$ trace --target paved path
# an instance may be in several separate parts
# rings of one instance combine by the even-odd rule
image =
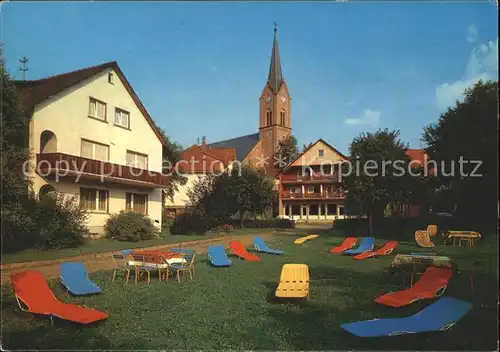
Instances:
[[[6,284],[10,284],[10,275],[17,272],[35,269],[41,271],[46,279],[58,278],[59,274],[59,264],[68,261],[83,261],[88,271],[91,272],[113,268],[113,262],[111,258],[111,253],[116,253],[121,251],[97,253],[57,259],[19,263],[6,264],[1,266],[1,275],[2,285]],[[164,249],[178,247],[186,247],[195,250],[199,253],[206,252],[208,245],[221,244],[228,246],[230,240],[240,240],[244,246],[252,245],[253,238],[257,235],[248,235],[229,235],[211,238],[210,239],[176,243],[143,248],[140,249]],[[275,234],[271,232],[259,234],[262,238],[270,240]]]
[[[316,230],[327,230],[332,228],[332,222],[320,222],[316,223],[313,222],[309,223],[297,223],[296,225],[296,229]]]

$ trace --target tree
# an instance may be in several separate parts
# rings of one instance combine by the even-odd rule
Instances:
[[[373,234],[373,223],[382,217],[385,208],[389,202],[410,200],[415,185],[418,181],[407,172],[410,159],[406,154],[407,147],[399,137],[399,131],[390,131],[386,129],[371,133],[363,133],[352,141],[349,148],[350,152],[349,162],[343,165],[342,175],[346,175],[341,181],[340,186],[347,190],[349,203],[357,203],[359,208],[365,212],[368,218],[370,234]]]
[[[313,143],[311,142],[309,143],[307,145],[305,144],[304,143],[302,149],[301,153],[303,153],[313,145]]]
[[[2,235],[4,244],[8,246],[16,241],[22,243],[23,230],[32,219],[26,218],[25,205],[32,200],[29,196],[31,189],[32,181],[23,171],[23,165],[29,161],[30,157],[28,139],[29,127],[29,115],[22,106],[21,97],[6,71],[3,60],[0,60],[1,97],[0,118],[0,142],[1,146],[0,163],[2,169],[0,182],[1,186],[1,205]]]
[[[276,168],[282,170],[286,165],[294,160],[298,157],[299,153],[297,145],[297,139],[292,135],[288,135],[290,136],[285,137],[279,141],[277,150],[276,155],[279,159],[275,163]]]
[[[183,149],[182,145],[174,141],[166,135],[165,131],[161,127],[157,127],[167,143],[163,146],[162,157],[164,168],[169,173],[170,177],[170,182],[168,186],[163,189],[163,197],[168,199],[173,200],[174,194],[179,190],[178,187],[180,185],[185,185],[187,182],[187,178],[179,174],[174,167],[180,160]]]
[[[430,160],[437,162],[437,168],[436,177],[430,180],[437,191],[437,202],[442,203],[452,202],[456,207],[455,218],[466,219],[467,223],[475,226],[489,224],[496,227],[497,216],[498,188],[497,178],[498,168],[498,82],[490,81],[480,82],[465,91],[463,102],[457,101],[455,106],[441,114],[437,123],[428,125],[423,132],[423,139],[427,145],[425,149],[429,156]],[[436,213],[442,209],[435,209]],[[441,198],[449,198],[447,201]]]
[[[190,206],[202,210],[214,220],[214,223],[219,224],[227,220],[233,215],[238,214],[241,227],[244,227],[244,220],[246,216],[253,215],[262,214],[272,206],[274,182],[259,171],[249,166],[242,166],[238,169],[229,169],[220,175],[216,176],[210,175],[200,179],[188,192],[190,199]]]

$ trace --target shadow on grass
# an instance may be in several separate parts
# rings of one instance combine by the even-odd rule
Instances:
[[[311,300],[304,304],[285,305],[285,308],[273,303],[265,313],[269,326],[276,325],[282,326],[288,331],[287,335],[286,346],[276,346],[275,349],[310,350],[313,346],[315,350],[357,349],[376,350],[495,350],[497,338],[496,323],[496,307],[485,308],[478,305],[449,331],[391,337],[371,338],[359,338],[344,331],[340,326],[343,323],[379,318],[406,317],[417,313],[436,300],[426,300],[398,309],[378,305],[372,301],[380,293],[388,292],[390,288],[401,289],[406,288],[394,282],[388,281],[375,273],[351,272],[347,269],[327,266],[310,267],[310,280]],[[465,300],[463,289],[456,285],[449,287],[445,295]],[[264,282],[268,290],[268,302],[277,303],[273,296],[277,283]],[[495,279],[493,274],[483,278],[478,285],[484,290],[488,282]],[[322,296],[328,291],[327,297],[336,297],[336,298],[324,300]]]

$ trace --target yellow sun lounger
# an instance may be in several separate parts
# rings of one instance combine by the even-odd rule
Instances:
[[[276,297],[283,298],[305,298],[309,299],[309,270],[307,264],[285,264],[282,268],[279,285],[278,286],[275,293]]]
[[[309,235],[307,236],[301,237],[295,240],[294,243],[297,244],[301,244],[307,241],[318,237],[318,235]]]

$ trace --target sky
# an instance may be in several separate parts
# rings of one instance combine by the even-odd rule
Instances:
[[[274,22],[278,23],[278,39],[283,72],[292,100],[292,131],[301,146],[322,138],[344,153],[348,153],[349,143],[362,132],[373,132],[380,128],[398,129],[410,148],[420,148],[423,127],[438,120],[440,114],[462,97],[463,91],[480,79],[498,79],[498,28],[497,5],[493,2],[368,2],[345,1],[339,2],[13,2],[1,4],[0,21],[1,37],[7,69],[14,78],[21,79],[18,57],[29,57],[27,79],[36,79],[116,60],[150,114],[172,139],[187,147],[205,135],[208,143],[258,132],[259,97],[267,79],[272,46]]]

